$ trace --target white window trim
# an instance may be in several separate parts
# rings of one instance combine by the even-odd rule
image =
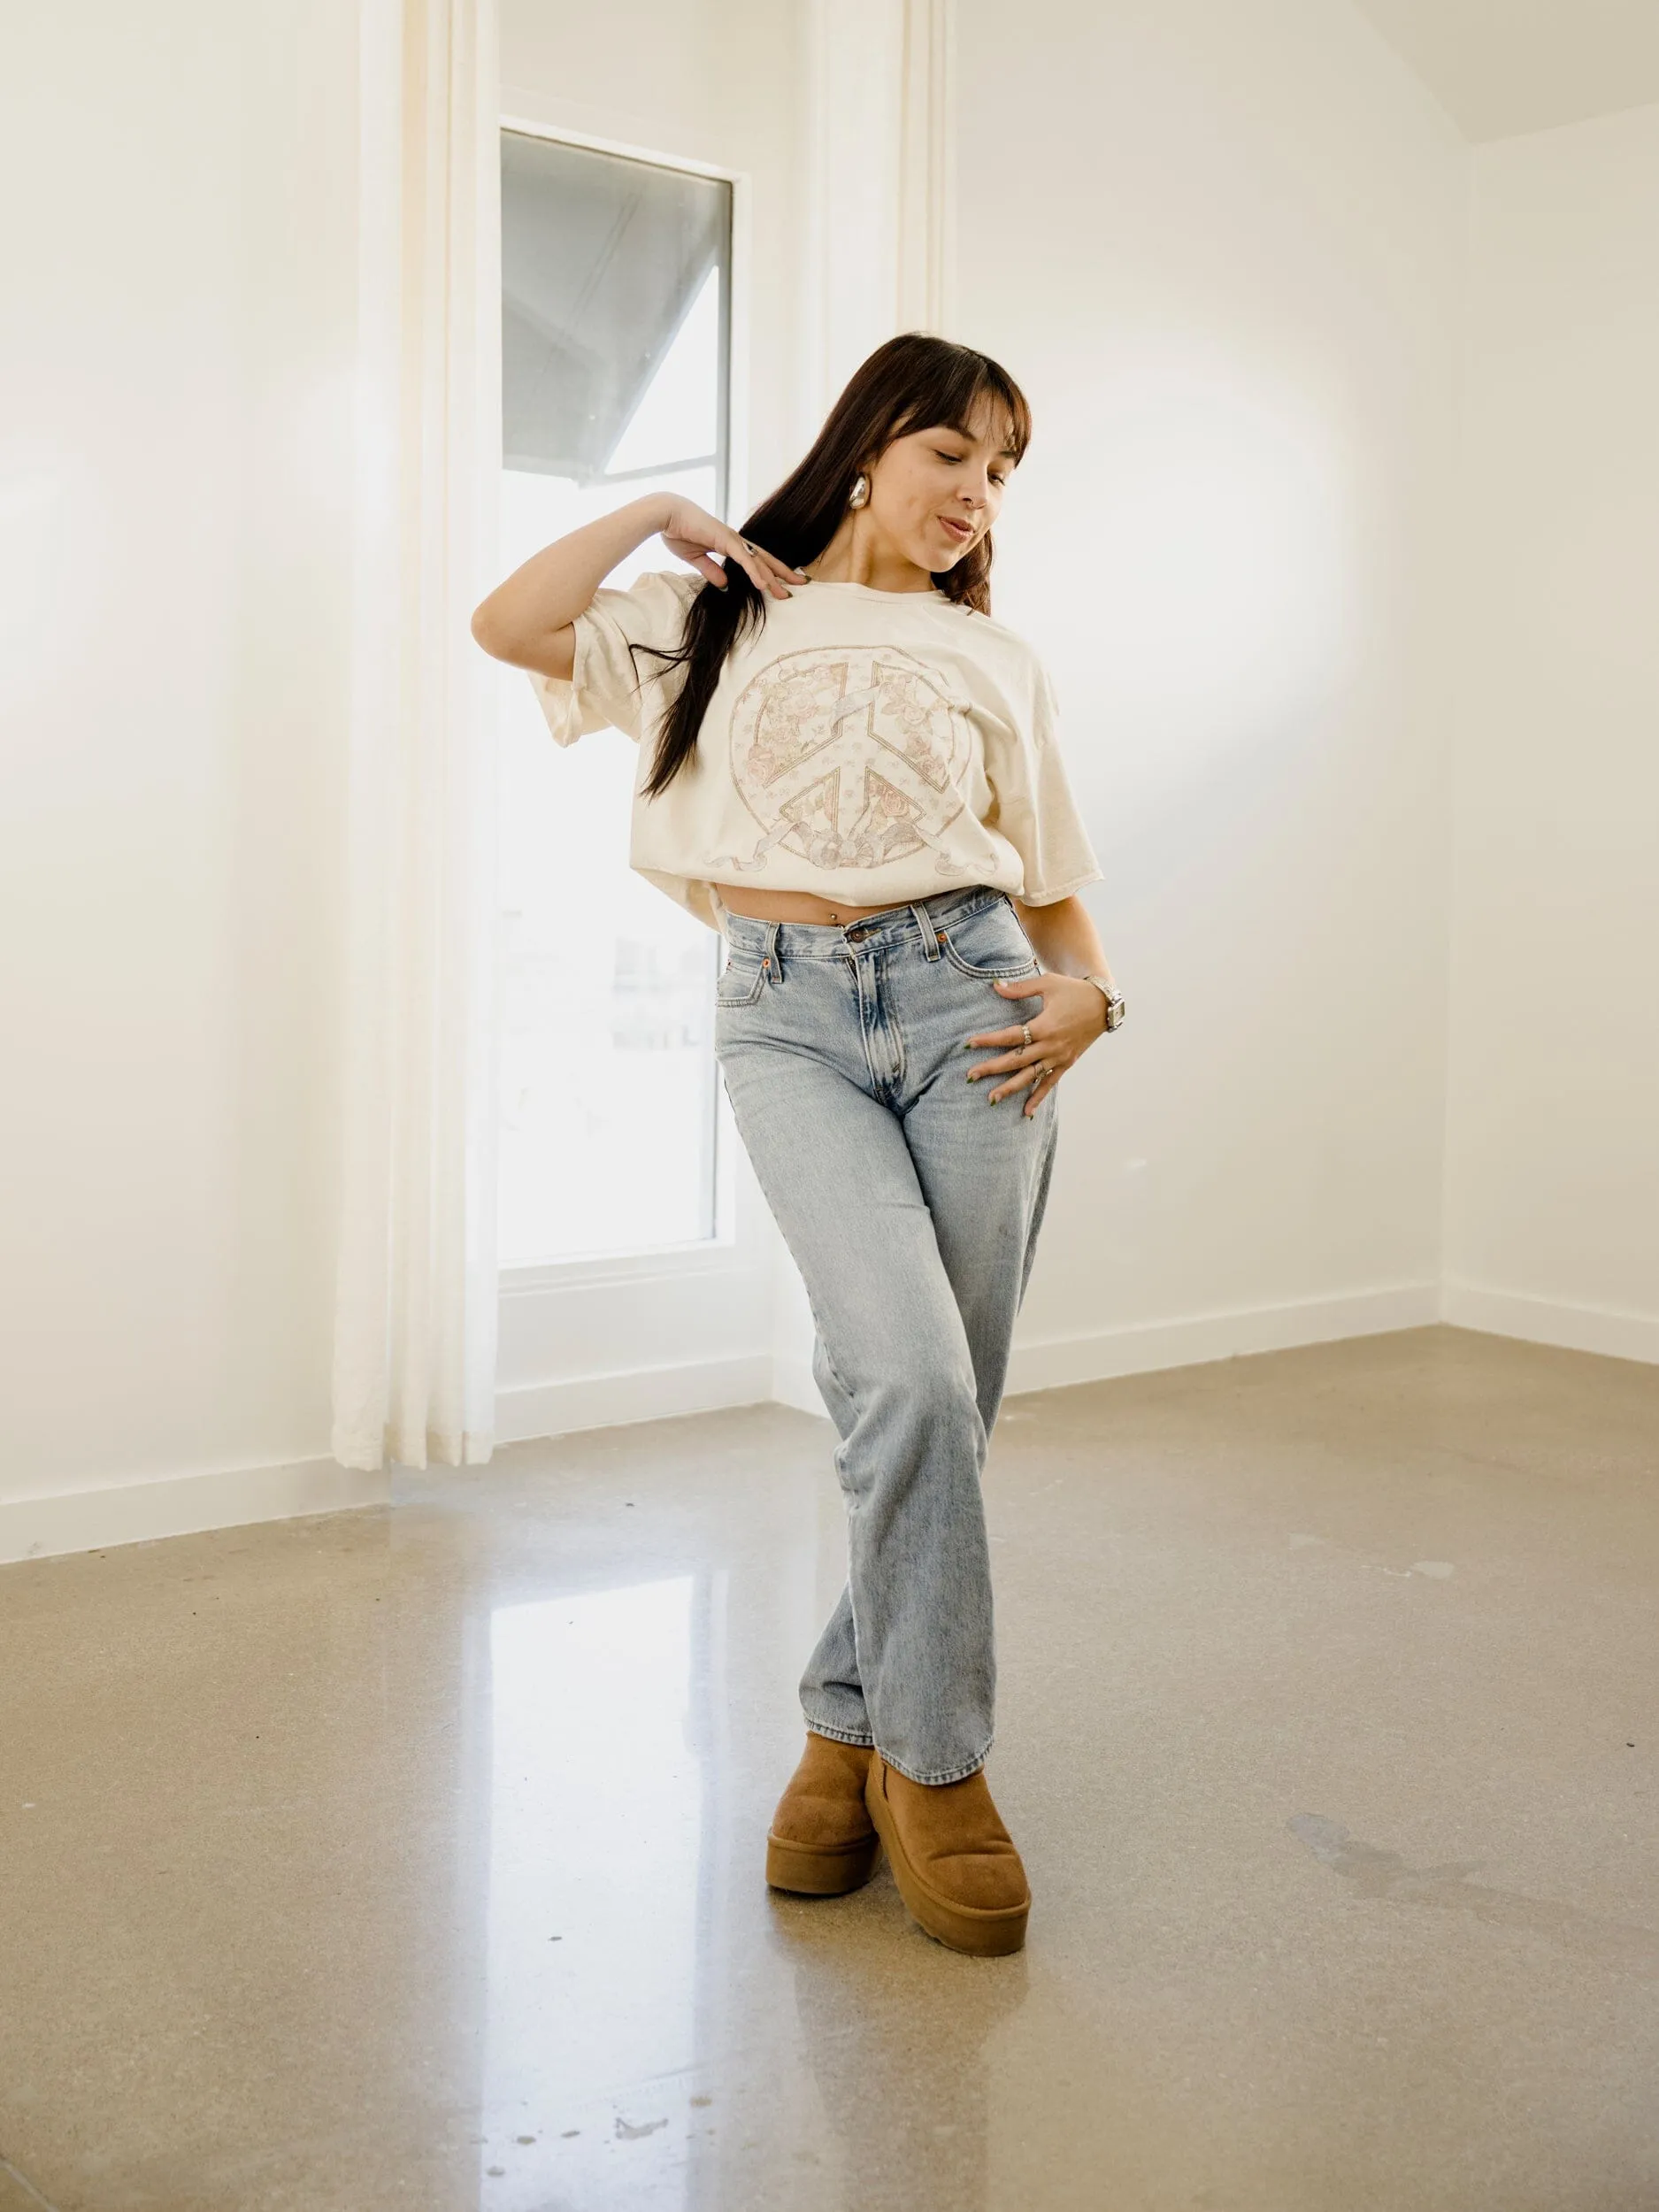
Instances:
[[[715,1234],[704,1240],[505,1267],[499,1275],[503,1365],[497,1395],[498,1432],[503,1442],[775,1397],[780,1348],[787,1353],[792,1370],[802,1363],[793,1335],[780,1347],[779,1316],[801,1302],[787,1296],[792,1269],[740,1141],[716,1071]],[[750,173],[549,122],[524,109],[534,95],[519,94],[503,104],[501,128],[726,181],[733,189],[728,356],[727,505],[733,514],[746,513],[750,500],[751,360],[754,308],[753,187]]]
[[[498,1278],[503,1299],[574,1287],[623,1287],[703,1274],[715,1279],[746,1273],[770,1264],[770,1220],[741,1220],[735,1189],[738,1141],[723,1091],[718,1092],[715,1121],[715,1228],[712,1236],[683,1243],[504,1266]],[[748,456],[750,430],[749,363],[752,267],[751,180],[748,173],[503,111],[499,128],[725,182],[733,188],[727,378],[727,508],[732,514],[743,512],[748,503]]]

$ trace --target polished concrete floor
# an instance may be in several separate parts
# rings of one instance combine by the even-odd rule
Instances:
[[[887,1874],[847,1901],[777,1899],[759,1877],[765,1819],[799,1749],[793,1679],[840,1582],[841,1533],[823,1423],[770,1407],[510,1448],[489,1471],[408,1480],[396,1508],[228,1532],[0,1570],[0,2212],[1640,2212],[1659,2198],[1659,1370],[1433,1328],[1095,1385],[1010,1402],[989,1473],[1003,1686],[991,1782],[1027,1861],[1036,1902],[1025,1955],[980,1962],[942,1951],[910,1924]]]

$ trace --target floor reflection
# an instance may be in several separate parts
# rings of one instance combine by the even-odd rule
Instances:
[[[825,2116],[841,2151],[841,2204],[849,2212],[879,2198],[914,2212],[984,2212],[1010,2200],[992,2194],[995,2163],[992,2137],[994,2033],[1025,2002],[1028,1985],[1025,1957],[981,1961],[950,1955],[899,1923],[883,1932],[910,1971],[881,1971],[828,1913],[791,1910],[787,1939],[803,2055],[815,2079]]]
[[[692,2062],[695,2021],[698,1890],[703,1817],[702,1767],[691,1729],[694,1578],[688,1576],[497,1609],[492,1615],[490,1645],[491,1835],[488,1877],[487,2005],[479,2202],[491,2212],[597,2212],[644,2202],[673,2212],[686,2202],[684,2098],[651,2086],[677,2082]]]
[[[845,1544],[822,1425],[768,1407],[509,1448],[501,1468],[412,1475],[399,1506],[20,1564],[0,1577],[0,2144],[29,2202],[137,2212],[1137,2212],[1164,2209],[1623,2212],[1654,2201],[1649,2142],[1659,2040],[1637,1901],[1659,1893],[1644,1709],[1659,1558],[1649,1502],[1659,1371],[1462,1333],[1411,1332],[1052,1394],[1010,1426],[989,1486],[1003,1659],[993,1786],[1025,1855],[1037,1899],[1028,1954],[980,1962],[928,1942],[882,1869],[849,1897],[794,1900],[764,1888],[764,1830],[802,1744],[795,1678],[838,1586]],[[1409,1867],[1502,1859],[1482,1896],[1563,1900],[1550,1915],[1448,1912],[1402,1881],[1370,1893],[1304,1840],[1315,1828]],[[1429,1750],[1397,1724],[1407,1707],[1442,1727]],[[1425,1555],[1456,1564],[1449,1578],[1407,1573]]]

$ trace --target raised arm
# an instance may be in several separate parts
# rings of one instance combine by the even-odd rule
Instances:
[[[660,533],[670,550],[721,588],[726,580],[716,553],[741,565],[760,592],[788,596],[787,578],[802,574],[749,544],[725,525],[688,501],[655,493],[643,496],[562,537],[530,557],[481,602],[472,618],[472,634],[485,652],[508,664],[568,681],[573,670],[575,618],[588,608],[603,578],[649,537]]]

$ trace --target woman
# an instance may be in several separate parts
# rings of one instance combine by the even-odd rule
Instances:
[[[768,1832],[767,1880],[805,1894],[841,1894],[865,1881],[884,1843],[902,1895],[926,1930],[958,1950],[1000,1955],[1023,1944],[1030,1891],[981,1772],[994,1728],[992,1599],[979,1478],[1049,1181],[1057,1083],[1123,1009],[1079,887],[1100,875],[1052,740],[1053,691],[1032,649],[989,618],[990,530],[1031,432],[1027,403],[1002,368],[972,349],[913,333],[882,345],[851,379],[804,461],[737,533],[685,501],[653,494],[565,536],[524,564],[478,608],[472,632],[488,653],[529,671],[556,741],[614,725],[642,741],[630,854],[634,866],[726,937],[727,960],[717,987],[716,1051],[744,1146],[806,1283],[818,1333],[813,1371],[841,1440],[835,1459],[849,1511],[849,1581],[801,1682],[807,1747]],[[689,570],[643,575],[626,592],[600,580],[656,532]]]

